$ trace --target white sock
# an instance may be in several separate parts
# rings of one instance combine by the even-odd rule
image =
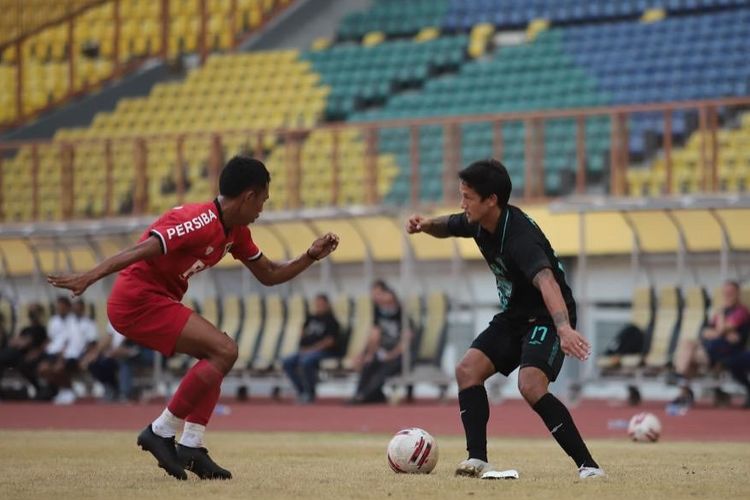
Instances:
[[[154,433],[159,436],[168,438],[175,436],[177,430],[181,424],[182,420],[174,415],[166,408],[159,417],[152,422],[151,426]]]
[[[183,432],[178,443],[182,445],[193,448],[199,448],[203,447],[203,437],[205,432],[206,426],[200,424],[189,422],[185,422]]]

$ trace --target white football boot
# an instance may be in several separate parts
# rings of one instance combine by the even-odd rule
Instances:
[[[606,473],[602,468],[588,467],[583,467],[583,466],[578,469],[579,477],[581,479],[585,479],[601,477],[606,477]]]
[[[498,471],[490,464],[479,459],[473,458],[462,461],[458,466],[455,473],[458,476],[471,477],[485,479],[518,479],[518,472],[514,470]]]

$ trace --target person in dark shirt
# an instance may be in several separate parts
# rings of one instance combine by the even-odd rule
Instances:
[[[0,380],[6,368],[14,368],[32,384],[35,388],[39,388],[36,372],[36,368],[44,353],[44,349],[47,339],[47,333],[44,323],[44,310],[41,305],[35,303],[28,306],[28,316],[29,324],[21,330],[19,334],[9,340],[7,346],[0,351]]]
[[[315,308],[314,313],[308,316],[303,327],[298,352],[289,356],[283,360],[283,368],[296,390],[299,402],[305,404],[314,402],[316,394],[316,387],[318,375],[318,367],[321,360],[334,355],[334,350],[340,327],[338,322],[333,314],[328,297],[324,294],[318,294],[315,299]]]
[[[461,416],[467,440],[468,459],[459,464],[456,474],[491,479],[504,476],[487,463],[486,427],[489,417],[489,406],[484,381],[498,371],[507,376],[520,365],[518,380],[519,389],[525,400],[542,419],[560,446],[575,461],[581,479],[601,476],[605,473],[593,459],[564,404],[548,391],[548,386],[559,374],[565,354],[583,360],[588,359],[591,344],[576,330],[576,304],[566,280],[564,269],[544,234],[534,221],[518,208],[508,204],[512,183],[506,169],[499,161],[489,159],[475,162],[459,172],[462,213],[434,218],[412,215],[405,228],[409,234],[423,232],[438,238],[463,237],[474,239],[496,279],[501,311],[475,340],[456,368]]]
[[[383,280],[378,280],[372,286],[372,296],[374,305],[372,330],[364,351],[358,358],[356,362],[357,368],[361,371],[355,395],[348,403],[353,404],[376,403],[386,402],[386,398],[382,390],[387,378],[401,371],[402,361],[401,355],[404,349],[404,343],[406,336],[402,326],[402,311],[400,303],[394,291]]]

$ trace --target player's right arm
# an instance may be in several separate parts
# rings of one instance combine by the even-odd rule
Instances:
[[[47,276],[47,281],[55,287],[71,290],[75,296],[80,296],[92,284],[100,279],[123,269],[136,262],[156,257],[162,254],[161,244],[157,238],[152,236],[106,259],[90,270],[84,273],[53,275]]]
[[[413,214],[408,220],[406,226],[406,230],[408,234],[425,233],[437,238],[447,238],[454,235],[449,230],[448,224],[449,216],[441,216],[433,218],[426,218],[417,214]]]

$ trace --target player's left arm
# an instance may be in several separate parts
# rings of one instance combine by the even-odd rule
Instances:
[[[590,354],[591,347],[588,341],[576,330],[571,326],[567,306],[553,272],[549,267],[545,267],[536,273],[532,281],[533,285],[540,291],[547,309],[554,322],[560,341],[561,348],[565,354],[572,355],[581,360],[586,360]]]
[[[332,233],[328,233],[323,236],[315,240],[307,251],[293,260],[286,262],[279,262],[269,259],[263,255],[256,259],[251,261],[243,261],[244,264],[263,285],[271,286],[291,280],[312,265],[313,263],[326,257],[337,248],[339,241],[338,236]]]

